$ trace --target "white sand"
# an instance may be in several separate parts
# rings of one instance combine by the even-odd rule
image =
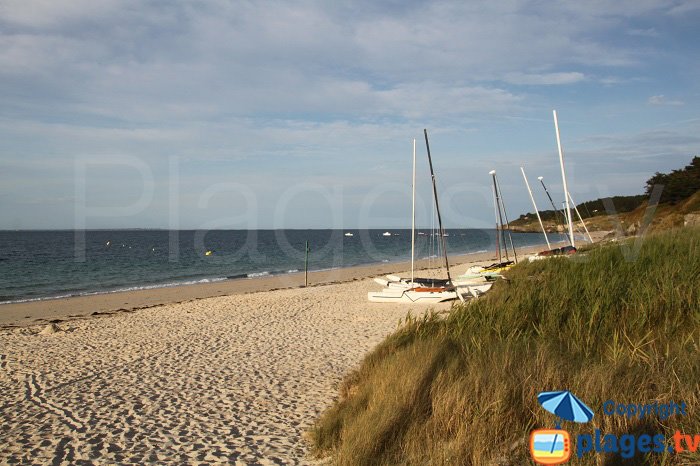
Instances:
[[[206,298],[136,310],[123,310],[108,316],[85,317],[59,322],[60,331],[46,330],[46,320],[32,327],[0,327],[0,464],[139,464],[150,463],[311,464],[305,434],[321,412],[335,400],[340,379],[360,362],[364,355],[392,331],[409,310],[418,315],[428,308],[418,305],[368,303],[367,292],[380,287],[370,279],[344,283]],[[470,264],[466,263],[453,268],[453,275],[463,273]],[[69,314],[68,305],[74,301],[65,300],[58,311]],[[81,305],[89,310],[91,301],[82,299]],[[433,308],[449,309],[449,302]],[[437,272],[433,271],[421,271],[421,277]]]
[[[304,435],[319,414],[336,398],[339,380],[394,328],[410,307],[404,305],[367,303],[366,292],[379,286],[367,280],[305,289],[292,289],[204,299],[104,317],[59,323],[58,333],[39,334],[45,326],[0,330],[0,401],[2,424],[0,435],[0,463],[76,464],[84,460],[100,464],[131,463],[195,463],[280,464],[311,462]],[[425,307],[412,307],[414,313],[421,313]]]

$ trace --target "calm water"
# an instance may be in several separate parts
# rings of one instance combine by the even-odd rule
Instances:
[[[95,230],[83,232],[65,231],[0,231],[0,303],[124,290],[139,289],[223,280],[229,278],[250,278],[303,271],[305,242],[310,242],[309,271],[410,259],[410,230],[391,230],[392,236],[382,236],[383,230],[259,230],[255,231],[221,230],[204,232],[188,231]],[[473,253],[494,249],[495,230],[455,229],[448,230],[447,247],[449,254]],[[423,258],[440,254],[429,234],[417,236],[417,258]],[[512,235],[516,246],[540,244],[544,241],[540,234],[520,233]],[[345,237],[344,232],[352,232],[355,236]]]

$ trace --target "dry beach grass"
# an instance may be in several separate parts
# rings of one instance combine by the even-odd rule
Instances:
[[[319,455],[332,455],[337,464],[409,464],[520,465],[531,463],[527,443],[529,432],[536,428],[553,428],[557,418],[539,407],[536,396],[541,391],[570,390],[582,398],[597,413],[590,424],[565,423],[563,427],[576,437],[599,429],[605,434],[665,435],[669,443],[676,430],[693,435],[699,433],[700,329],[700,230],[680,229],[645,238],[606,245],[568,259],[551,259],[517,266],[506,274],[510,281],[497,283],[488,295],[475,302],[454,308],[446,319],[431,315],[413,318],[366,357],[359,369],[345,378],[340,399],[320,419],[314,430],[315,446]],[[573,465],[641,465],[697,464],[699,452],[678,454],[640,454],[627,458],[620,451],[606,455],[593,452],[568,462]],[[645,418],[603,415],[600,408],[607,399],[623,403],[686,402],[688,414],[665,419],[653,415]]]

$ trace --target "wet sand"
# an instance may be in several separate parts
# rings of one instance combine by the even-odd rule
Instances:
[[[110,293],[0,305],[0,327],[33,325],[46,322],[76,319],[141,309],[164,304],[179,303],[211,297],[302,287],[304,283],[304,272],[291,274],[247,279],[226,280],[218,282]],[[309,285],[314,286],[355,281],[370,277],[410,270],[410,262],[385,263],[313,272],[309,272]],[[486,252],[449,257],[451,266],[469,263],[495,261],[495,252]],[[534,246],[521,249],[520,254],[530,253],[542,250],[542,246]],[[425,270],[430,265],[427,260],[416,261],[416,270]],[[441,265],[440,259],[433,259],[432,266]]]

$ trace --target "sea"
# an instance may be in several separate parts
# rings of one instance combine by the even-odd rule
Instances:
[[[23,302],[55,298],[205,283],[233,279],[253,280],[260,277],[294,273],[305,270],[316,271],[370,264],[411,260],[411,231],[406,229],[380,230],[177,230],[0,231],[0,304]],[[477,253],[495,250],[495,229],[448,229],[445,236],[449,255]],[[442,253],[436,234],[420,230],[416,238],[416,259],[434,258],[437,262]],[[515,247],[543,244],[542,235],[533,233],[513,233]]]

